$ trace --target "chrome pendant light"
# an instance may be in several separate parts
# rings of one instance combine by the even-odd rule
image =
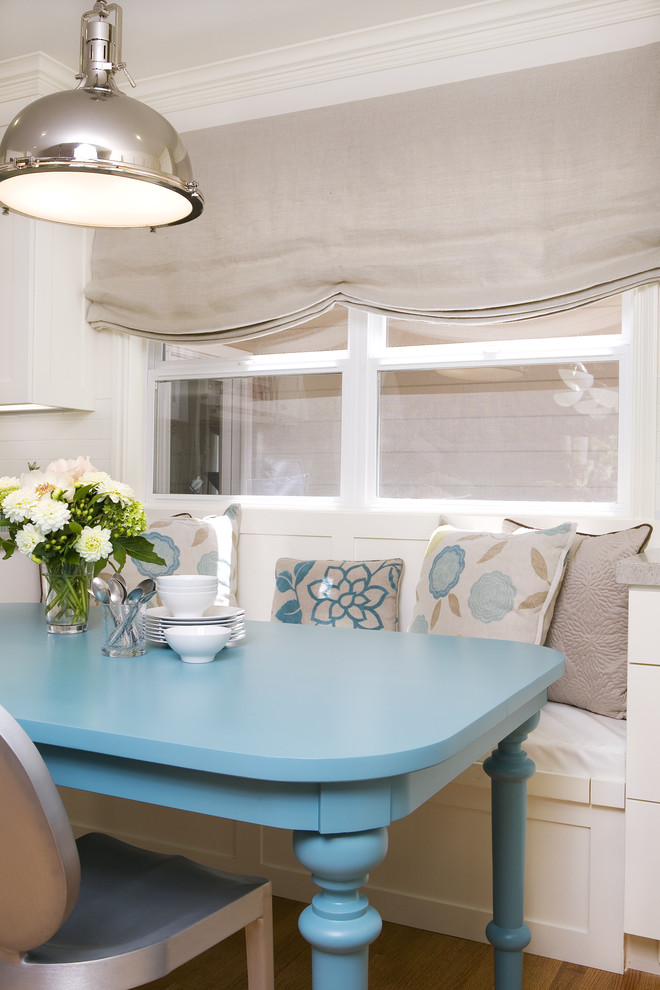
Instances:
[[[117,87],[114,76],[118,70],[127,68],[121,60],[121,6],[97,0],[92,10],[82,14],[79,88],[40,98],[18,113],[10,124],[0,145],[0,206],[35,218],[88,227],[154,227],[185,223],[200,216],[205,201],[192,177],[190,161],[179,135],[166,119],[149,107],[123,94]]]

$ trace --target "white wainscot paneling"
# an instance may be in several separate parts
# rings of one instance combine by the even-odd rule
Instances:
[[[335,510],[299,511],[246,506],[243,511],[239,548],[238,601],[246,610],[248,618],[269,621],[274,587],[275,563],[280,556],[288,556],[300,559],[320,559],[361,560],[400,557],[404,559],[404,576],[401,589],[400,628],[405,629],[411,618],[419,572],[429,537],[440,520],[437,514],[370,513]]]
[[[407,630],[412,617],[415,600],[415,594],[422,563],[428,542],[428,537],[419,540],[370,538],[356,537],[354,541],[354,559],[384,559],[400,557],[404,560],[404,571],[400,589],[399,614],[399,627],[401,631]]]
[[[283,556],[288,556],[303,559],[332,556],[332,539],[330,535],[308,536],[298,536],[290,534],[257,534],[241,532],[239,544],[238,602],[246,611],[246,618],[269,622],[272,599],[275,588],[275,567],[277,559]]]
[[[167,853],[183,854],[213,868],[237,872],[251,872],[259,858],[259,826],[179,810],[62,787],[60,793],[70,818],[75,824],[76,834],[82,834],[91,830],[100,829],[126,841]]]

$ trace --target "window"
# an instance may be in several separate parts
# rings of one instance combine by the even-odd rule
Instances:
[[[341,374],[287,374],[183,379],[158,382],[156,392],[156,420],[159,427],[154,491],[160,493],[247,495],[339,496],[340,469]]]
[[[485,503],[579,504],[609,511],[626,506],[630,491],[633,353],[632,344],[633,295],[637,290],[566,313],[506,324],[459,327],[385,318],[337,306],[324,316],[287,332],[236,343],[160,345],[150,371],[154,397],[154,493],[160,496],[191,495],[322,502],[350,507],[436,502]]]
[[[618,490],[618,361],[571,364],[532,364],[381,372],[380,377],[379,496],[389,497],[503,500],[513,498],[525,501],[586,501],[616,503]],[[580,377],[586,387],[576,388]]]

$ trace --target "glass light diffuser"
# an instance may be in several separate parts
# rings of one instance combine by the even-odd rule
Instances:
[[[12,210],[33,217],[75,225],[95,227],[154,227],[188,222],[201,214],[204,204],[182,140],[170,123],[153,109],[123,94],[116,86],[114,74],[125,66],[121,59],[121,7],[98,0],[93,9],[82,15],[80,88],[40,98],[19,112],[9,125],[0,146],[0,204]]]

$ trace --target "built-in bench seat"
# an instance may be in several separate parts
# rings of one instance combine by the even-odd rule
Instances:
[[[529,793],[545,796],[546,785],[539,782],[540,778],[551,775],[590,782],[591,791],[585,796],[599,804],[599,799],[614,807],[624,807],[626,763],[626,720],[610,718],[560,703],[548,702],[542,710],[539,725],[529,736],[525,744],[525,749],[536,764],[537,770],[528,787]],[[583,800],[585,795],[581,794],[573,799]]]
[[[530,952],[621,973],[624,967],[624,886],[626,719],[604,716],[553,701],[544,707],[539,726],[525,744],[538,769],[529,782],[526,887],[526,917],[532,933]],[[373,873],[368,886],[369,897],[387,920],[480,940],[491,915],[489,780],[477,763],[408,818],[391,824],[389,856]],[[237,597],[250,619],[271,620],[275,564],[281,556],[365,559],[400,557],[406,562],[400,600],[401,628],[406,629],[413,614],[416,584],[430,533],[437,524],[437,517],[325,512],[302,514],[292,511],[244,508],[240,526]],[[289,833],[136,804],[131,806],[92,794],[66,793],[68,810],[80,831],[101,827],[132,840],[143,839],[155,848],[176,849],[218,868],[268,874],[278,895],[307,901],[317,889],[294,858]],[[417,855],[420,849],[436,848],[437,856]],[[481,520],[496,532],[498,520]]]

